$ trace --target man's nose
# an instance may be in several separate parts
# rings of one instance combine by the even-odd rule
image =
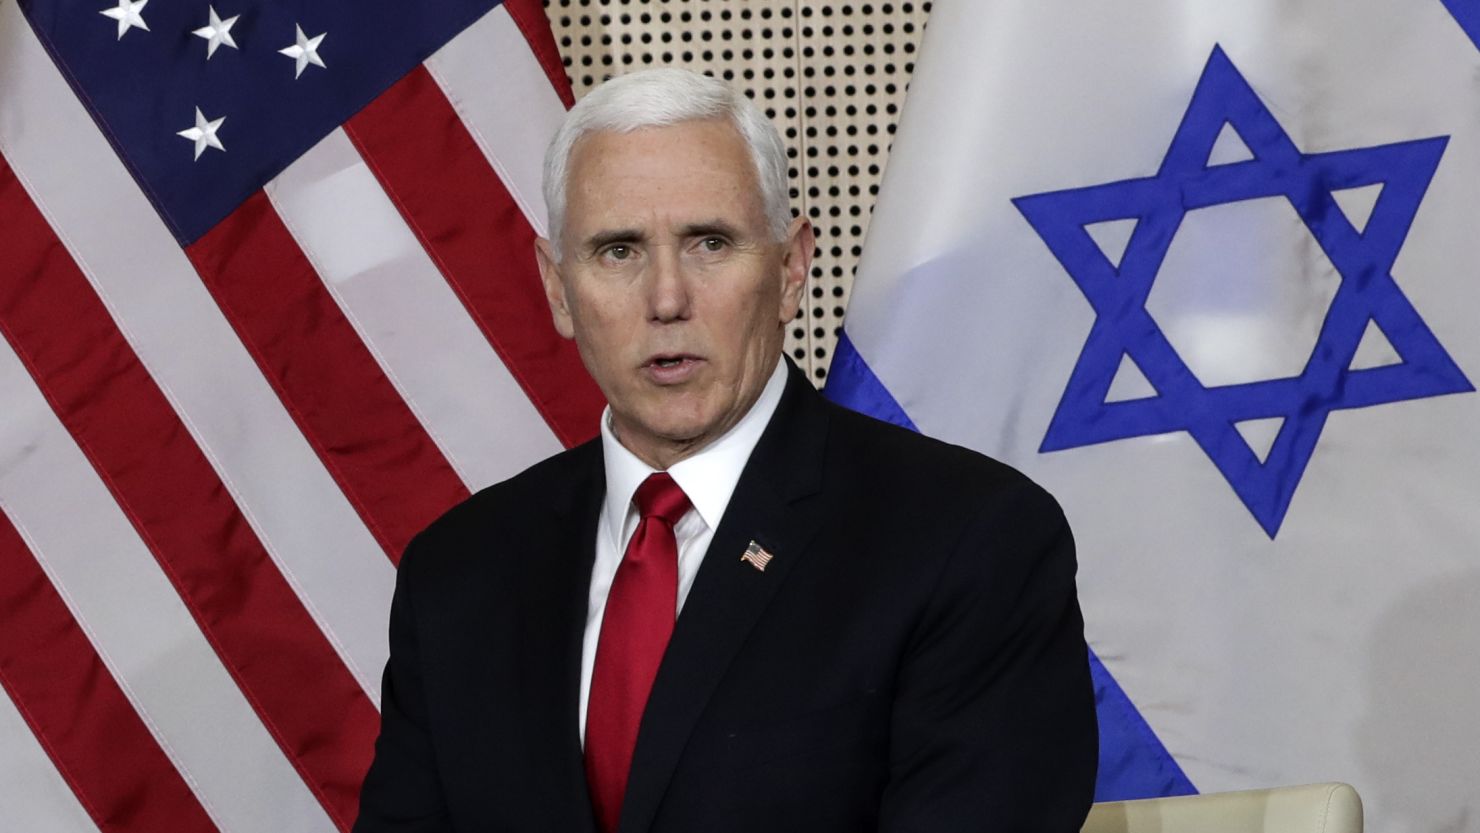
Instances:
[[[686,319],[690,313],[689,282],[677,247],[661,246],[656,248],[648,280],[648,291],[649,315],[651,320],[662,322]]]

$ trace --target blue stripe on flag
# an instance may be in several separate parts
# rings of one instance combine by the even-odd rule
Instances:
[[[869,368],[852,344],[844,330],[840,335],[823,394],[834,402],[857,412],[918,432],[919,430],[902,408]]]
[[[1166,796],[1196,794],[1197,790],[1094,652],[1090,649],[1089,656],[1100,733],[1099,766],[1095,795],[1095,801],[1113,801]]]
[[[1440,0],[1446,8],[1478,48],[1480,48],[1480,0]]]
[[[1095,796],[1096,802],[1192,794],[1197,790],[1100,660],[1091,649],[1089,659],[1096,700],[1100,737],[1099,768]],[[917,431],[917,427],[859,354],[845,331],[840,335],[823,394],[833,402],[873,417]]]

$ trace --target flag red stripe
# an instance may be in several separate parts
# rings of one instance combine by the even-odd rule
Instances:
[[[217,829],[114,679],[8,517],[0,511],[0,633],[0,681],[55,766],[99,828],[108,831],[213,831]]]
[[[412,537],[448,508],[469,495],[467,489],[365,346],[264,194],[259,192],[186,250],[218,304],[318,455],[394,564]]]
[[[573,92],[557,47],[541,0],[506,0],[503,4],[528,44],[530,49],[544,70],[558,96],[568,109],[574,104]]]
[[[538,275],[534,251],[535,234],[520,209],[426,68],[417,68],[344,125],[345,130],[478,325],[558,438],[569,447],[596,436],[603,397],[585,370],[575,346],[555,332]]]
[[[355,815],[358,789],[371,753],[379,715],[273,563],[214,470],[126,340],[79,268],[23,189],[7,162],[0,156],[0,243],[8,268],[0,270],[0,328],[56,413],[151,551],[225,667],[281,748],[336,823],[346,830]]]

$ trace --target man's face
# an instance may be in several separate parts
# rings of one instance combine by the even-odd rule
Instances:
[[[558,332],[575,340],[584,362],[610,403],[614,430],[623,444],[650,465],[663,469],[703,447],[734,425],[755,401],[779,358],[785,325],[795,314],[815,243],[808,223],[796,219],[783,242],[772,241],[756,174],[745,143],[728,120],[713,119],[622,133],[593,133],[578,141],[570,158],[561,262],[556,262],[548,241],[538,241],[540,269]]]

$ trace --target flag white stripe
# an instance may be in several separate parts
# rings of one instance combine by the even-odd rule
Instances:
[[[154,210],[101,135],[13,4],[0,4],[0,86],[8,91],[0,115],[0,149],[110,310],[124,334],[225,483],[269,553],[372,701],[379,703],[379,675],[387,655],[385,619],[394,582],[393,567],[287,413]]]
[[[518,28],[504,7],[499,6],[434,53],[425,63],[488,160],[523,211],[538,236],[546,235],[546,210],[541,188],[544,149],[565,115],[565,108]]]
[[[37,833],[97,833],[98,829],[65,781],[57,771],[4,689],[0,687],[0,751],[0,801],[7,829]]]
[[[127,697],[218,826],[228,831],[334,831],[333,824],[271,737],[222,665],[151,554],[8,344],[0,340],[0,401],[6,402],[6,418],[0,425],[0,502]]]
[[[473,490],[507,478],[561,449],[561,444],[501,361],[342,130],[335,130],[273,180],[266,189],[275,209],[365,344],[464,483]]]

